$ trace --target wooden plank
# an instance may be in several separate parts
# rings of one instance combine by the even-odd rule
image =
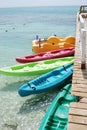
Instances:
[[[68,130],[87,130],[87,125],[77,124],[73,123],[69,123]]]
[[[75,63],[74,66],[74,73],[75,72],[80,73],[78,74],[86,75],[87,74],[87,70],[86,69],[84,70],[80,70],[82,69],[75,68],[76,67],[78,67],[79,64],[80,66],[80,63],[78,64],[77,65],[78,66],[75,66]]]
[[[74,77],[72,83],[75,84],[87,84],[87,83],[86,79],[84,82],[84,80],[74,79]]]
[[[87,81],[87,77],[86,79],[87,76],[84,76],[84,77],[80,75],[81,76],[76,76],[76,74],[73,78],[73,80],[79,80],[79,82],[82,81],[80,82],[84,81],[86,84]]]
[[[84,75],[84,76],[80,74],[79,76],[77,72],[76,74],[73,75],[73,79],[84,80],[85,80],[86,83],[87,80],[87,75]]]
[[[87,117],[80,116],[74,115],[69,115],[69,123],[75,123],[80,124],[87,125]]]
[[[79,73],[83,75],[86,75],[87,74],[87,70],[85,68],[84,70],[86,71],[83,71],[79,68],[81,64],[79,62],[76,66],[74,62],[74,71],[72,72],[76,72]]]
[[[87,85],[85,84],[72,84],[72,88],[76,88],[76,87],[84,89],[86,88],[87,90]]]
[[[76,86],[76,83],[72,89],[72,91],[81,92],[83,92],[87,94],[87,87],[82,87],[79,85],[80,86]],[[85,86],[86,86],[86,85],[85,84]]]
[[[87,71],[86,70],[85,71],[81,71],[81,69],[75,68],[75,65],[74,65],[74,72],[77,72],[77,73],[75,73],[75,74],[82,74],[84,76],[84,75],[87,75]],[[76,67],[79,67],[80,65],[79,66],[78,65]],[[80,75],[77,75],[80,76]],[[74,73],[73,73],[74,74]]]
[[[73,73],[73,77],[85,79],[83,80],[87,80],[87,72],[84,73],[79,71],[80,70],[74,70]]]
[[[87,110],[83,109],[74,108],[70,108],[69,114],[80,116],[85,116],[87,119]]]
[[[87,79],[83,77],[82,78],[79,76],[76,77],[75,75],[73,78],[73,80],[77,80],[79,84],[81,81],[81,83],[85,83],[86,84],[87,83]]]
[[[73,76],[73,78],[79,78],[80,81],[82,79],[87,80],[87,73],[83,74],[84,73],[78,73],[79,69],[78,71],[74,71]]]
[[[87,103],[87,98],[81,98],[80,101],[80,103]]]
[[[87,93],[81,92],[72,91],[71,94],[76,96],[85,97],[87,98]]]
[[[74,102],[70,104],[70,107],[73,108],[83,109],[87,110],[87,103],[78,102]]]
[[[86,76],[87,79],[87,71],[85,71],[85,72],[75,68],[74,71],[73,75],[75,76],[84,76],[82,77]],[[78,74],[79,74],[80,75],[78,75]]]

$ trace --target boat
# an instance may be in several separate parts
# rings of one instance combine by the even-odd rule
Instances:
[[[63,65],[70,64],[74,62],[74,57],[72,56],[73,57],[69,57],[59,58],[53,59],[41,61],[30,63],[23,64],[11,66],[0,68],[0,74],[2,74],[10,76],[33,76],[43,74],[50,71],[54,69],[62,66]]]
[[[27,63],[32,62],[45,60],[49,59],[58,58],[64,57],[73,56],[75,52],[75,48],[73,47],[69,47],[71,48],[57,50],[45,52],[34,54],[25,56],[19,57],[16,58],[16,61],[20,63]]]
[[[49,106],[47,111],[46,112],[45,116],[44,116],[40,125],[39,130],[67,130],[68,122],[68,117],[70,105],[71,102],[78,102],[78,98],[75,96],[73,96],[70,94],[72,85],[71,84],[67,84],[60,92],[59,91],[56,97],[55,97],[50,106]]]
[[[32,80],[25,84],[20,87],[18,91],[19,95],[23,97],[23,96],[27,96],[31,94],[36,94],[47,91],[51,89],[53,89],[57,87],[60,89],[62,85],[68,82],[68,79],[69,81],[72,77],[73,69],[73,65],[69,64],[71,65],[66,65],[59,68],[53,70],[47,73],[40,76],[35,79]]]
[[[73,36],[69,36],[64,38],[55,36],[51,36],[46,39],[44,38],[36,38],[36,39],[32,41],[32,51],[36,53],[44,52],[56,50],[69,48],[70,47],[75,47],[75,37]]]

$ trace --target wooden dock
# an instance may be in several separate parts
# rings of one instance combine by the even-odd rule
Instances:
[[[86,66],[87,60],[87,52],[86,54],[87,50],[87,11],[84,11],[83,9],[83,11],[77,14],[76,31],[76,39],[75,54],[74,69],[72,83],[72,95],[78,96],[80,97],[80,101],[76,103],[71,103],[69,114],[69,119],[68,130],[87,130],[87,64]],[[84,18],[84,27],[86,31],[86,34],[85,32],[86,40],[85,49],[84,51],[86,52],[82,52],[83,53],[85,54],[85,62],[82,63],[81,59],[82,57],[81,53],[82,50],[81,43],[81,39],[80,28],[81,30],[80,23],[81,25],[80,20],[80,18],[79,17],[81,13],[83,20]],[[84,41],[84,38],[83,39]]]

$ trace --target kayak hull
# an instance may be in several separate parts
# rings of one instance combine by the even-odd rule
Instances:
[[[31,76],[40,75],[48,72],[54,69],[62,66],[67,64],[71,64],[74,63],[74,57],[66,57],[62,58],[59,58],[47,60],[41,61],[30,63],[23,64],[19,65],[12,66],[1,68],[0,69],[0,74],[2,74],[10,76]]]
[[[51,51],[40,53],[29,55],[21,57],[17,57],[16,60],[17,62],[22,63],[26,63],[38,61],[46,60],[55,58],[59,58],[64,57],[73,56],[75,52],[75,48],[73,47],[71,47],[67,49],[63,49]]]
[[[62,90],[63,91],[58,92],[57,96],[55,97],[51,104],[48,108],[48,109],[44,117],[43,118],[39,128],[39,130],[52,130],[50,129],[55,130],[67,130],[68,122],[68,117],[70,105],[71,102],[75,102],[77,101],[76,97],[70,95],[72,94],[70,94],[71,88],[71,84],[67,84]]]
[[[19,95],[23,97],[23,96],[27,96],[32,94],[36,94],[47,91],[51,89],[57,88],[56,87],[60,89],[62,85],[66,84],[68,81],[69,80],[72,78],[73,69],[73,65],[69,64],[71,65],[66,65],[59,68],[53,70],[47,73],[40,76],[35,79],[32,80],[25,84],[20,87],[18,91]]]

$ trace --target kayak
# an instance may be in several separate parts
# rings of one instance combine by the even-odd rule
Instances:
[[[75,47],[75,37],[73,36],[69,36],[65,38],[60,38],[56,36],[51,36],[46,39],[44,38],[36,38],[36,39],[32,41],[32,51],[36,53],[44,52],[56,50],[69,48],[70,47]]]
[[[12,66],[1,68],[0,69],[0,74],[2,74],[10,76],[33,76],[43,74],[50,71],[54,69],[62,66],[67,64],[71,64],[74,63],[74,57],[65,57],[63,58],[59,58],[47,60],[41,61],[30,63],[23,64]]]
[[[18,91],[19,95],[23,97],[23,96],[27,96],[31,94],[36,94],[47,91],[54,88],[58,87],[60,89],[62,85],[68,82],[68,80],[72,79],[73,67],[73,65],[69,64],[71,65],[66,65],[59,68],[53,70],[47,73],[40,76],[35,79],[32,80],[25,84],[20,87]]]
[[[70,92],[71,90],[71,84],[67,84],[60,92],[59,91],[56,97],[55,97],[50,106],[49,106],[47,111],[44,117],[43,118],[39,128],[39,130],[67,130],[68,122],[68,117],[70,105],[71,102],[77,102],[78,100],[78,98],[74,96],[71,96]]]
[[[19,57],[16,58],[16,61],[20,63],[26,63],[38,61],[46,60],[55,58],[59,58],[64,57],[73,56],[75,52],[75,48],[73,47],[69,47],[71,48],[57,50],[45,52],[34,54],[25,56]]]

